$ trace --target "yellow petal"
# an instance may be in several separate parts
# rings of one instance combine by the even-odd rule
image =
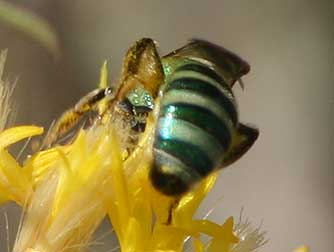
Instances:
[[[207,251],[210,252],[228,252],[230,247],[230,244],[227,242],[223,240],[214,238],[215,239],[212,239],[210,243]]]
[[[120,165],[118,160],[112,159],[113,150],[118,151],[118,145],[113,143],[113,139],[109,129],[101,126],[97,126],[91,128],[86,131],[81,131],[72,145],[68,153],[64,153],[64,148],[58,147],[54,150],[58,152],[58,160],[52,168],[51,172],[47,172],[41,181],[35,188],[33,196],[29,202],[21,232],[17,241],[16,251],[26,251],[27,247],[43,252],[72,250],[70,246],[77,246],[82,244],[83,251],[92,234],[96,229],[107,213],[107,204],[111,202],[105,202],[104,192],[112,190],[111,176],[115,175],[113,171],[113,165]],[[121,206],[120,213],[124,210],[118,198],[116,202],[112,201],[113,209],[117,209],[117,206]],[[48,153],[43,153],[47,159],[51,157],[52,160],[56,154],[53,151]],[[123,225],[121,230],[126,230],[127,225]],[[75,247],[74,251],[81,251],[79,247]],[[37,158],[36,162],[42,161]]]
[[[1,205],[6,202],[10,200],[10,197],[9,199],[8,194],[1,186],[0,184],[0,205]]]
[[[56,148],[54,148],[39,152],[35,154],[27,160],[26,164],[25,164],[23,169],[28,171],[26,172],[32,174],[33,182],[34,184],[38,183],[49,170],[59,159],[59,149],[60,149],[66,154],[70,151],[71,147],[72,146],[59,146]]]
[[[184,226],[188,225],[199,206],[202,201],[208,192],[210,191],[214,184],[218,175],[218,173],[214,173],[212,174],[202,181],[200,183],[195,189],[189,192],[181,198],[180,202],[175,210],[173,215],[174,219],[174,224],[180,226]]]
[[[4,176],[8,184],[2,184],[1,186],[6,193],[8,193],[8,197],[15,201],[19,204],[23,204],[26,199],[28,193],[31,189],[31,183],[29,177],[25,174],[20,166],[17,162],[6,150],[2,149],[0,152],[0,175]]]
[[[132,210],[134,218],[138,221],[140,228],[138,231],[141,241],[148,241],[151,234],[153,221],[151,208],[150,203],[147,199],[147,193],[141,189],[133,200],[133,208]]]
[[[100,87],[98,88],[106,88],[108,85],[108,74],[107,65],[107,61],[104,61],[100,71],[100,81],[98,86]]]
[[[185,237],[187,237],[188,233],[183,230],[183,229],[171,226],[161,225],[157,224],[159,225],[156,225],[153,231],[152,238],[152,246],[151,250],[154,251],[159,251],[157,250],[166,251],[172,251],[176,252],[178,251],[182,251],[183,246]]]
[[[98,87],[101,88],[106,88],[108,85],[108,76],[107,61],[104,61],[104,62],[101,68],[100,73],[100,81]],[[108,101],[105,99],[98,103],[98,106],[99,114],[104,114],[102,113],[106,111],[108,105]]]
[[[113,162],[112,176],[112,181],[114,188],[114,192],[117,192],[117,195],[115,195],[115,200],[117,201],[118,205],[119,208],[123,210],[120,211],[120,220],[126,227],[127,220],[129,219],[130,215],[129,211],[130,207],[129,202],[129,197],[127,185],[124,175],[123,163],[121,159],[121,153],[119,149],[119,145],[117,143],[116,138],[116,134],[113,134],[113,152],[111,153]]]
[[[20,126],[16,127],[10,128],[0,133],[0,149],[6,148],[7,147],[12,144],[21,140],[32,136],[39,135],[43,133],[43,129],[42,127],[32,126]]]
[[[203,252],[204,250],[204,246],[202,242],[201,241],[199,236],[195,237],[193,237],[193,243],[195,251],[196,252]]]
[[[211,252],[228,252],[231,247],[231,246],[239,241],[238,237],[235,236],[233,232],[233,228],[234,224],[233,217],[229,217],[221,227],[216,229],[215,225],[217,225],[218,224],[208,222],[206,221],[201,221],[202,226],[205,230],[205,232],[213,232],[210,234],[213,238],[209,245],[208,251]],[[202,222],[207,222],[205,224]]]
[[[148,197],[151,199],[153,210],[156,218],[156,222],[161,224],[166,223],[169,217],[169,213],[174,200],[173,198],[163,195],[159,192],[152,188]]]
[[[308,246],[304,245],[303,245],[299,247],[294,250],[294,252],[309,252],[309,250],[310,250]]]
[[[32,187],[31,182],[31,173],[25,171],[18,163],[5,149],[7,147],[12,144],[25,138],[44,133],[43,132],[43,128],[34,126],[20,126],[16,127],[10,128],[0,133],[0,175],[3,177],[0,181],[2,187],[5,194],[9,194],[5,197],[8,199],[11,199],[15,201],[19,204],[23,204],[27,197],[27,193],[31,191]],[[1,198],[5,198],[4,196]]]
[[[141,229],[142,227],[135,218],[130,218],[126,227],[125,235],[124,239],[120,240],[119,239],[121,250],[124,251],[144,251],[143,249],[144,243],[145,245],[145,240],[142,240],[141,233]]]

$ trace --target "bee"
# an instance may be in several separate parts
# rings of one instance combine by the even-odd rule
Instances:
[[[154,41],[149,38],[143,38],[135,43],[128,51],[124,59],[121,76],[117,86],[94,90],[83,98],[71,109],[65,112],[57,122],[46,141],[50,143],[73,127],[86,112],[96,109],[96,105],[103,99],[107,99],[108,105],[106,110],[114,117],[120,117],[124,121],[130,122],[131,131],[141,132],[145,131],[147,117],[154,109],[158,111],[155,115],[154,139],[152,148],[153,160],[149,173],[149,177],[153,187],[165,195],[177,197],[182,195],[215,170],[223,168],[233,163],[246,153],[257,139],[259,134],[258,129],[239,122],[236,100],[232,90],[233,86],[238,80],[243,88],[241,77],[250,71],[250,65],[238,56],[224,48],[207,41],[195,39],[184,46],[160,58]]]

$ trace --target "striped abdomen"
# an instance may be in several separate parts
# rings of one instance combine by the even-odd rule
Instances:
[[[188,190],[191,186],[214,170],[220,163],[224,154],[229,148],[231,144],[233,132],[237,124],[237,112],[233,94],[230,88],[220,76],[214,71],[205,65],[195,62],[178,67],[168,78],[164,89],[160,107],[160,111],[155,135],[154,148],[154,165],[151,171],[152,184],[159,190],[168,195],[178,195]]]

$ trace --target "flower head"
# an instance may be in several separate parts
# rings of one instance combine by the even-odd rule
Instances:
[[[263,241],[263,234],[257,229],[251,229],[248,223],[234,225],[233,217],[228,218],[222,225],[206,220],[194,219],[194,215],[202,200],[214,185],[217,176],[215,172],[205,179],[194,189],[178,199],[165,196],[155,190],[150,183],[148,175],[152,161],[152,143],[155,122],[152,117],[148,119],[147,128],[135,150],[126,159],[122,146],[122,139],[126,133],[115,121],[109,118],[84,130],[80,130],[73,143],[63,146],[59,146],[35,153],[27,158],[22,166],[5,150],[8,146],[19,140],[42,133],[42,129],[34,126],[24,126],[7,129],[0,133],[0,203],[12,200],[24,207],[25,213],[14,248],[14,252],[72,252],[85,251],[92,235],[104,217],[108,215],[119,241],[121,251],[183,251],[185,242],[192,239],[195,251],[244,252],[255,251]],[[106,71],[102,71],[101,81],[106,82]],[[201,238],[202,234],[210,238],[204,242]]]

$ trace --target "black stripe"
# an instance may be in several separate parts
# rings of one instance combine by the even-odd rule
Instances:
[[[202,176],[206,176],[208,174],[212,171],[214,167],[213,162],[208,156],[208,155],[196,146],[186,142],[180,140],[174,139],[164,139],[160,136],[157,136],[154,143],[154,148],[162,150],[178,159],[188,167],[196,170],[196,172]]]
[[[227,150],[231,143],[231,135],[230,131],[226,125],[223,120],[222,120],[209,110],[209,109],[195,105],[183,103],[172,103],[174,104],[169,104],[160,110],[160,117],[164,117],[167,114],[171,114],[173,118],[181,119],[182,120],[187,121],[202,129],[209,134],[214,138],[220,143],[224,150]]]
[[[167,84],[166,88],[163,93],[166,93],[171,90],[180,90],[178,89],[190,90],[200,94],[204,96],[204,95],[208,97],[212,100],[216,102],[221,106],[230,118],[235,126],[237,122],[237,111],[235,106],[231,100],[217,88],[209,83],[205,81],[191,77],[184,77],[180,78],[174,80]]]
[[[191,71],[198,72],[211,78],[220,84],[221,84],[222,87],[230,93],[232,94],[231,88],[230,87],[223,78],[222,76],[221,76],[216,72],[212,69],[203,65],[199,64],[187,64],[177,68],[175,72],[186,71]]]

